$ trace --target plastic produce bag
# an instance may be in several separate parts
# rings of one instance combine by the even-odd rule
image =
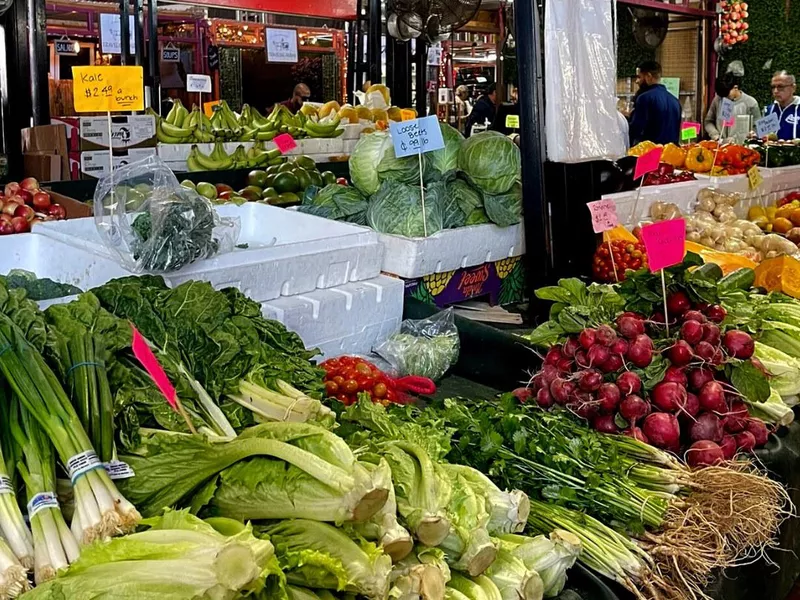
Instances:
[[[392,365],[400,376],[412,375],[429,378],[435,381],[441,378],[445,373],[458,359],[460,347],[458,332],[454,322],[454,310],[450,308],[423,320],[407,320],[402,323],[400,332],[390,337],[375,349],[376,353]]]
[[[176,271],[193,262],[232,250],[236,244],[240,230],[239,218],[220,218],[209,200],[190,189],[182,187],[169,167],[157,157],[150,157],[121,167],[99,181],[94,194],[94,210],[97,229],[105,245],[118,256],[121,264],[133,272],[165,272]]]

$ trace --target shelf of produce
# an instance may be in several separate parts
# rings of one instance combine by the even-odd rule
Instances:
[[[262,313],[265,317],[279,321],[299,335],[307,347],[320,349],[322,356],[327,359],[346,354],[367,354],[377,344],[399,330],[403,309],[404,284],[401,280],[385,276],[294,296],[286,296],[262,303]]]
[[[525,339],[511,333],[456,317],[461,346],[459,360],[438,392],[443,398],[467,394],[472,398],[474,381],[498,390],[511,390],[528,381],[532,372],[542,363],[534,353],[534,349]],[[785,521],[780,531],[779,548],[768,553],[769,557],[779,567],[771,566],[762,560],[755,564],[726,570],[724,577],[720,577],[709,586],[707,593],[716,600],[748,600],[752,598],[784,599],[800,573],[800,519],[795,518]],[[800,506],[800,471],[796,467],[797,458],[800,454],[800,423],[795,422],[771,436],[767,445],[756,452],[757,458],[774,478],[787,486],[794,504]],[[407,297],[404,307],[404,318],[426,318],[440,309]],[[622,600],[631,600],[632,595],[612,584],[608,587]],[[447,382],[450,378],[456,379],[457,387]],[[478,386],[478,393],[485,393],[483,387]]]
[[[190,265],[179,271],[164,276],[172,287],[193,279],[208,281],[217,288],[236,287],[257,302],[338,286],[350,282],[370,279],[380,275],[382,248],[375,233],[367,229],[257,203],[248,203],[242,206],[224,205],[216,207],[220,216],[238,218],[242,227],[237,243],[248,245]],[[93,217],[59,222],[36,225],[36,232],[105,259],[112,259],[112,252],[103,243],[97,231]]]
[[[412,279],[436,273],[441,273],[523,255],[525,251],[523,225],[519,224],[503,228],[490,224],[485,224],[441,231],[426,238],[414,238],[385,234],[377,234],[385,250],[382,271],[408,279]]]

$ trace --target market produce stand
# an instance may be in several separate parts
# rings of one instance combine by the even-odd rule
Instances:
[[[513,332],[503,331],[463,318],[455,317],[461,344],[459,360],[452,370],[452,374],[442,381],[436,396],[444,397],[468,396],[472,398],[491,398],[497,390],[508,391],[519,386],[539,364],[532,346],[524,339]],[[785,520],[781,530],[777,549],[772,550],[768,555],[773,564],[761,559],[754,564],[728,570],[708,587],[707,593],[717,600],[747,600],[755,598],[784,599],[800,575],[800,525],[797,518]],[[795,422],[771,436],[767,446],[757,451],[757,458],[774,477],[788,488],[794,505],[800,505],[800,472],[796,467],[800,452],[800,423]],[[412,299],[405,299],[404,318],[424,318],[434,313],[435,308]],[[630,593],[610,582],[607,591],[620,599],[631,598]]]

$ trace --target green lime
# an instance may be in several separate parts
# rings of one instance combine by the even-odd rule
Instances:
[[[281,194],[288,192],[297,192],[300,188],[298,178],[292,173],[285,172],[277,175],[274,180],[273,186],[278,193]]]
[[[303,169],[297,169],[294,173],[298,180],[299,186],[299,190],[304,190],[311,185],[311,179],[309,173]]]
[[[337,178],[335,174],[330,171],[325,171],[320,174],[325,185],[328,185],[336,183]]]
[[[266,199],[267,198],[277,198],[279,194],[278,193],[275,189],[274,187],[267,187],[263,192],[262,194],[262,198]]]
[[[288,206],[300,203],[300,199],[298,195],[294,193],[290,192],[282,193],[276,198],[272,198],[268,199],[268,203],[272,205],[281,206]]]
[[[308,172],[311,184],[318,187],[323,187],[324,183],[321,175],[318,170],[314,170]]]
[[[316,168],[316,164],[314,160],[307,156],[301,155],[303,156],[299,156],[295,159],[295,163],[299,166],[307,170],[312,170]]]
[[[295,170],[296,168],[295,164],[290,162],[289,162],[282,164],[279,168],[279,172],[291,172]]]

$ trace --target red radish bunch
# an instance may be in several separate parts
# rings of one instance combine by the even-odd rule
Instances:
[[[693,305],[686,293],[676,292],[667,297],[667,310],[676,336],[658,351],[646,330],[659,320],[654,317],[648,321],[633,312],[618,316],[614,328],[606,325],[588,329],[547,351],[542,370],[532,378],[530,392],[541,409],[550,409],[558,405],[589,421],[595,430],[607,433],[622,433],[663,449],[682,454],[691,466],[710,465],[733,458],[737,452],[748,452],[767,443],[768,431],[764,422],[749,416],[746,406],[717,367],[730,360],[752,360],[755,342],[746,332],[736,330],[722,331],[719,324],[726,318],[725,309],[716,305]],[[659,353],[670,363],[661,381],[646,391],[636,369],[647,369]],[[651,329],[659,335],[665,330],[662,324]]]
[[[737,0],[723,0],[720,4],[722,15],[720,29],[720,36],[725,46],[731,47],[738,43],[745,43],[749,38],[748,32],[749,24],[745,21],[748,17],[748,4]]]

